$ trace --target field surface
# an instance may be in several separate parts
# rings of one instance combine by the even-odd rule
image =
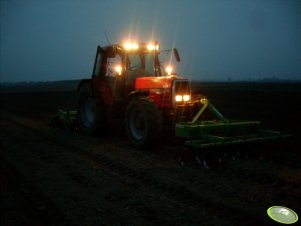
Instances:
[[[193,89],[207,96],[226,117],[233,119],[262,120],[263,127],[293,134],[293,138],[287,141],[273,142],[256,146],[244,146],[212,150],[207,157],[209,169],[198,163],[195,158],[196,153],[176,144],[173,134],[163,134],[162,139],[154,148],[147,150],[139,150],[129,145],[122,125],[112,128],[104,135],[97,137],[92,137],[77,131],[70,131],[48,126],[49,117],[59,109],[74,109],[76,105],[76,93],[74,89],[47,90],[45,83],[43,91],[27,88],[22,91],[19,87],[7,87],[1,91],[1,214],[0,225],[110,225],[115,226],[148,225],[277,225],[266,214],[267,208],[274,205],[282,205],[291,208],[301,216],[301,118],[301,84],[215,83],[193,83]]]

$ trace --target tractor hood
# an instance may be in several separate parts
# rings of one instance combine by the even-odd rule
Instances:
[[[186,78],[173,76],[168,76],[166,77],[142,77],[136,78],[135,82],[135,86],[136,90],[161,89],[167,89],[171,88],[174,80],[187,80]]]

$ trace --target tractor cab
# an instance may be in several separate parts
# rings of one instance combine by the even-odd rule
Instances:
[[[92,77],[98,84],[100,80],[104,80],[109,84],[109,88],[112,92],[112,96],[121,99],[123,99],[118,97],[124,96],[131,92],[135,91],[136,87],[135,83],[137,78],[142,78],[149,77],[150,84],[155,77],[164,77],[172,75],[172,68],[169,64],[165,69],[163,69],[159,59],[159,45],[156,43],[126,43],[122,46],[117,44],[109,46],[103,47],[98,46],[94,65]],[[180,58],[177,49],[173,49],[175,60],[180,61]]]

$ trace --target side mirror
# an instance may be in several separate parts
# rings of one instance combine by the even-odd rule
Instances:
[[[179,53],[177,49],[178,48],[173,48],[173,52],[175,57],[178,63],[179,61],[180,63],[180,58]]]

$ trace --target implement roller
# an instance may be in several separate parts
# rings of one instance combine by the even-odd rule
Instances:
[[[183,138],[185,146],[195,149],[204,149],[224,146],[242,144],[259,142],[269,140],[280,139],[292,136],[291,135],[283,134],[277,131],[267,130],[261,129],[259,121],[247,121],[229,120],[224,117],[210,102],[207,98],[202,98],[200,101],[202,105],[201,109],[198,112],[195,116],[192,121],[188,122],[182,122],[176,123],[175,128],[175,133],[176,137]],[[206,110],[211,112],[215,118],[212,120],[199,120],[200,118]]]

